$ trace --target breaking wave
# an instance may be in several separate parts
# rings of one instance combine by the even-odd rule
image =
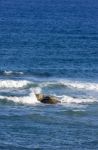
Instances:
[[[11,101],[16,103],[27,104],[32,104],[30,105],[39,103],[39,101],[37,99],[35,94],[33,90],[31,90],[30,94],[27,96],[20,96],[22,97],[18,96],[20,97],[14,96],[0,96],[0,99],[3,100]]]
[[[49,82],[45,82],[40,85],[42,87],[48,87],[46,86],[53,87],[55,86],[60,87],[61,86],[67,88],[65,87],[77,89],[90,90],[98,91],[98,83],[83,82],[77,81],[71,81],[65,80],[61,80],[59,81]]]
[[[62,95],[61,102],[62,104],[67,103],[73,103],[80,104],[83,103],[81,104],[91,103],[98,102],[98,99],[92,98],[75,98],[68,96],[64,95],[63,97]]]
[[[61,83],[68,86],[69,87],[80,89],[89,90],[93,90],[98,91],[98,83],[94,83],[84,82],[80,82],[76,81],[72,82],[68,81],[65,82],[61,81]]]
[[[3,88],[20,88],[25,87],[32,82],[25,80],[0,80],[0,86],[1,90]]]
[[[91,103],[98,102],[98,83],[88,82],[77,81],[65,80],[57,80],[59,81],[44,82],[40,84],[41,89],[42,88],[47,88],[47,86],[50,90],[52,87],[52,90],[59,89],[60,92],[60,87],[62,91],[63,89],[63,94],[59,95],[58,92],[58,90],[56,94],[54,92],[54,96],[55,96],[60,100],[62,104],[67,103],[74,103],[79,104],[84,103],[82,104]]]
[[[30,104],[38,103],[37,99],[35,95],[36,94],[40,93],[44,94],[48,95],[47,94],[56,96],[61,102],[62,104],[67,103],[78,103],[76,104],[85,103],[91,103],[98,102],[98,83],[84,82],[67,80],[43,81],[39,81],[35,82],[26,80],[2,80],[4,79],[0,80],[0,99],[4,99],[8,101],[12,101],[17,103],[21,103]],[[30,92],[29,96],[28,93],[28,89]]]

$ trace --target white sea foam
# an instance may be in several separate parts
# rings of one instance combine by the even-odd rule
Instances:
[[[10,71],[4,71],[5,74],[8,75],[12,74],[14,72]]]
[[[7,75],[16,74],[23,75],[23,72],[20,71],[20,72],[15,71],[17,72],[13,71],[5,71],[3,72]]]
[[[88,99],[84,98],[86,99],[80,98],[75,98],[68,96],[64,95],[63,97],[62,95],[61,102],[62,103],[74,103],[78,104],[85,103],[83,104],[90,103],[98,102],[98,100],[94,98],[86,98]]]
[[[0,96],[1,100],[3,97],[3,99],[12,100],[16,102],[27,103],[31,103],[32,105],[33,101],[32,101],[35,94],[37,94],[41,93],[41,88],[46,87],[58,86],[58,89],[60,85],[61,86],[66,89],[65,87],[71,88],[77,90],[86,90],[84,91],[88,94],[82,96],[81,94],[80,97],[76,95],[75,97],[67,96],[68,95],[61,96],[57,95],[58,98],[61,99],[62,104],[63,103],[78,103],[76,104],[83,103],[89,103],[98,102],[98,94],[96,94],[98,90],[98,83],[82,82],[77,81],[73,82],[75,81],[61,80],[56,81],[44,82],[37,84],[40,86],[38,87],[33,88],[33,92],[32,89],[30,89],[31,93],[29,96],[18,97],[12,96],[13,97],[5,96]],[[4,90],[6,91],[7,89],[10,90],[9,92],[10,94],[12,89],[13,91],[13,89],[17,90],[18,89],[19,91],[21,87],[22,89],[26,87],[30,88],[29,87],[28,85],[32,85],[33,82],[26,80],[0,80],[0,91]],[[34,97],[34,102],[36,101]],[[90,92],[88,91],[89,89],[90,91]]]
[[[60,83],[66,86],[79,89],[90,90],[98,91],[98,83],[82,82],[76,81],[73,82],[69,81],[60,81]]]
[[[35,94],[33,90],[29,90],[31,91],[29,95],[30,96],[15,97],[17,96],[0,96],[0,99],[6,99],[8,101],[12,101],[16,103],[30,104],[35,104],[40,102],[38,101]]]
[[[89,90],[98,91],[98,83],[85,82],[77,81],[63,80],[60,80],[56,81],[44,82],[40,84],[40,87],[44,87],[51,86],[51,87],[55,85],[59,87],[60,86],[62,86],[65,87],[63,86],[67,87],[72,88],[85,90]]]
[[[1,90],[3,88],[20,88],[25,87],[32,82],[29,81],[23,80],[16,80],[18,81],[14,80],[0,80],[0,86]]]

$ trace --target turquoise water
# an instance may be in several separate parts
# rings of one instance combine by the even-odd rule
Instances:
[[[52,0],[26,0],[22,1],[2,0],[0,3],[0,150],[30,150],[34,149],[39,150],[73,150],[98,150],[98,82],[98,18],[97,20],[98,12],[98,4],[97,0],[73,0]],[[61,102],[61,104],[53,105],[47,105],[39,103],[32,93],[37,91],[49,95],[55,95]]]

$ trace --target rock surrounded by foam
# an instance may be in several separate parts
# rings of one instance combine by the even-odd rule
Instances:
[[[51,96],[46,96],[42,94],[36,94],[37,99],[41,102],[43,103],[50,104],[56,104],[61,102],[57,99],[55,98],[57,97]]]

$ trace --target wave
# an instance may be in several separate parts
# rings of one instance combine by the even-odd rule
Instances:
[[[3,76],[20,76],[24,75],[24,72],[20,71],[16,71],[6,70],[4,71],[0,70],[0,75]]]
[[[27,104],[32,104],[30,105],[40,103],[37,99],[33,90],[31,90],[30,94],[27,96],[20,96],[22,97],[18,96],[20,97],[12,96],[0,96],[0,99],[3,100],[11,101],[16,103]]]
[[[98,83],[95,83],[83,82],[76,81],[72,82],[64,82],[62,81],[61,83],[68,86],[69,87],[75,88],[78,89],[91,90],[98,91]]]
[[[87,98],[89,99],[85,98],[75,98],[68,96],[64,95],[63,97],[62,95],[61,102],[62,104],[66,103],[70,103],[83,104],[91,103],[98,102],[98,99],[92,98]],[[59,96],[59,98],[60,98],[60,97]]]
[[[1,95],[5,95],[4,96],[0,96],[0,99],[5,99],[9,101],[11,100],[15,102],[22,103],[26,103],[33,104],[33,98],[35,103],[35,101],[37,102],[34,97],[34,93],[36,94],[41,93],[46,94],[53,95],[57,97],[58,97],[62,104],[65,103],[89,103],[98,102],[98,98],[97,100],[98,94],[98,83],[84,82],[79,81],[63,80],[48,81],[34,82],[26,80],[2,80],[4,79],[0,80],[0,91]],[[28,92],[29,89],[31,94],[28,96],[26,96]],[[32,89],[30,89],[31,88],[32,86]],[[19,91],[21,92],[16,92]],[[32,90],[34,91],[30,91]],[[33,92],[33,96],[32,94]],[[47,88],[48,87],[50,88]]]
[[[64,80],[60,80],[58,81],[54,81],[50,82],[52,81],[48,82],[44,82],[40,84],[40,87],[66,87],[64,88],[68,87],[66,88],[72,88],[84,90],[89,90],[98,91],[98,83],[83,82],[79,81],[74,81]]]
[[[34,92],[33,92],[28,95],[30,96],[18,96],[20,97],[14,96],[0,96],[0,100],[4,100],[8,101],[12,102],[10,101],[17,103],[24,104],[28,104],[33,105],[31,104],[36,104],[40,103],[37,99]],[[98,100],[93,98],[91,99],[76,98],[75,98],[68,96],[64,95],[64,97],[63,95],[61,99],[58,95],[57,97],[60,101],[62,105],[65,104],[86,104],[91,103],[98,102]]]
[[[4,74],[7,75],[23,75],[25,73],[21,72],[15,71],[17,72],[13,71],[4,71]]]
[[[0,89],[5,88],[20,88],[25,87],[30,84],[31,84],[31,82],[26,80],[0,80]]]
[[[8,77],[6,76],[11,77],[9,76],[14,77],[21,76],[19,77],[24,76],[29,76],[27,75],[36,77],[41,78],[39,77],[43,78],[46,77],[50,77],[51,75],[52,74],[47,71],[44,71],[41,69],[40,68],[36,69],[35,68],[31,70],[18,71],[6,70],[0,70],[0,76],[3,76]],[[37,70],[37,71],[36,72],[36,70]]]

